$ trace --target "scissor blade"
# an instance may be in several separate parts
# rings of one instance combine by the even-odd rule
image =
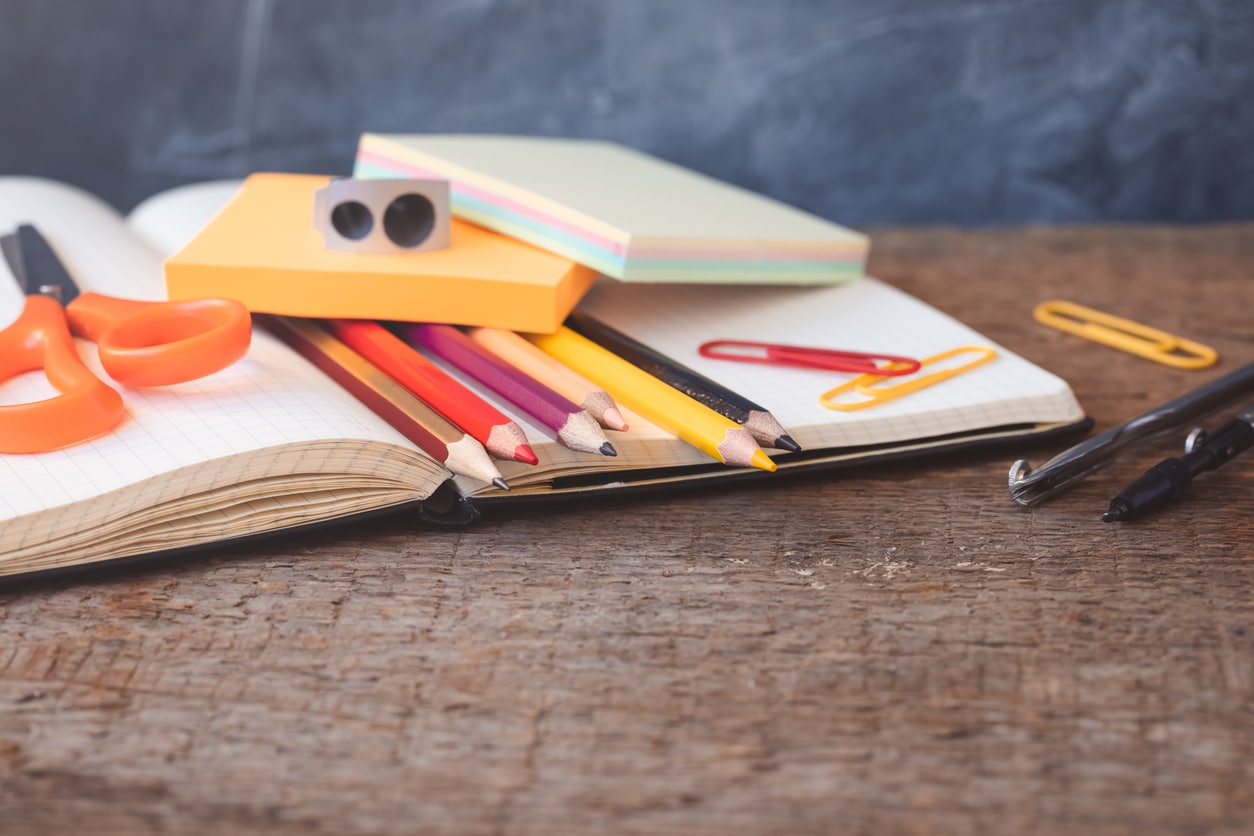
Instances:
[[[23,270],[23,279],[28,294],[43,294],[58,299],[64,306],[78,295],[78,288],[62,262],[40,232],[31,224],[24,224],[17,227],[18,247]]]
[[[25,276],[25,268],[21,256],[20,242],[15,234],[10,233],[0,236],[0,248],[11,273],[18,283],[19,287],[25,292],[26,283]]]

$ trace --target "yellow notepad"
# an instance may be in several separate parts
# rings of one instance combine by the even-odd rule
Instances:
[[[819,284],[841,282],[861,275],[869,246],[865,236],[791,206],[617,144],[591,140],[479,135],[362,135],[354,171],[356,177],[436,177],[450,180],[453,214],[562,255],[623,281],[682,283]]]
[[[449,248],[421,253],[375,255],[327,250],[313,224],[313,194],[329,181],[323,176],[267,173],[250,176],[233,198],[190,243],[164,263],[170,298],[228,297],[241,300],[253,311],[297,316],[423,320],[524,330],[554,331],[596,277],[591,268],[454,218]]]

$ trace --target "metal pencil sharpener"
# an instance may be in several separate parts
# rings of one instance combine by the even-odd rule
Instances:
[[[322,236],[325,248],[347,252],[379,254],[420,253],[446,248],[450,242],[450,191],[448,180],[422,179],[370,179],[336,178],[314,194],[313,224]]]

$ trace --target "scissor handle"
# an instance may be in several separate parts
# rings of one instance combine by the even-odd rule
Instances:
[[[61,305],[50,297],[28,296],[19,319],[0,333],[0,382],[5,382],[23,373],[42,370],[50,383],[60,394],[48,399],[22,404],[0,405],[0,453],[30,453],[47,452],[90,439],[112,430],[123,419],[124,407],[121,395],[93,374],[80,360]]]
[[[90,292],[79,294],[65,309],[72,331],[97,342],[102,364],[111,377],[129,387],[163,386],[194,380],[220,371],[245,356],[251,340],[251,318],[247,308],[237,300],[209,299],[150,302],[123,299]]]

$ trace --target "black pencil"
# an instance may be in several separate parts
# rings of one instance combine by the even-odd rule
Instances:
[[[575,311],[567,317],[566,326],[713,410],[742,425],[764,446],[796,452],[802,449],[767,409],[711,379],[583,312]]]

